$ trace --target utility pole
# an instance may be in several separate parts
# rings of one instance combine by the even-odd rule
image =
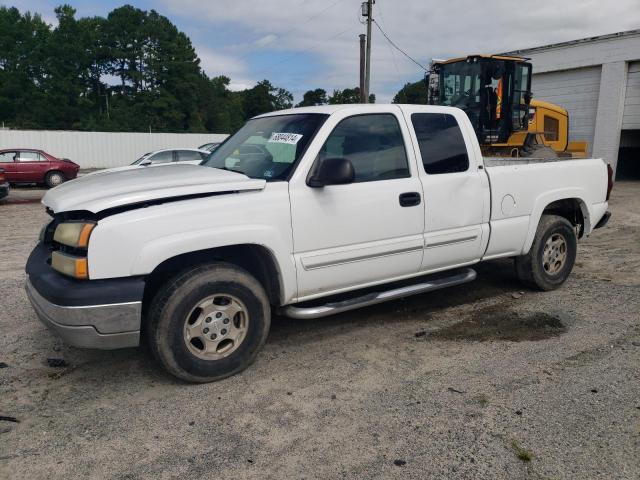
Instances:
[[[366,34],[359,34],[360,42],[360,80],[359,84],[360,92],[360,103],[367,103],[367,97],[365,94],[365,80],[366,72],[365,74],[366,64],[366,57],[365,59],[366,51]]]
[[[372,37],[371,32],[373,9],[374,0],[367,0],[367,28],[366,63],[365,86],[365,103],[369,103],[370,77],[371,48],[371,43]]]

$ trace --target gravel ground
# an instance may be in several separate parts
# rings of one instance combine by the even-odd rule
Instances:
[[[319,320],[305,321],[275,318],[267,344],[254,365],[240,375],[209,385],[184,385],[158,370],[144,349],[103,352],[67,348],[38,322],[23,291],[25,260],[46,217],[39,200],[41,189],[14,189],[9,199],[0,203],[0,330],[0,414],[17,421],[0,420],[0,478],[239,478],[566,479],[640,479],[640,183],[616,183],[611,204],[613,215],[610,225],[579,245],[576,269],[562,289],[544,294],[525,290],[515,280],[510,260],[490,262],[478,266],[479,279],[474,283]],[[47,359],[62,359],[62,366],[50,366]]]

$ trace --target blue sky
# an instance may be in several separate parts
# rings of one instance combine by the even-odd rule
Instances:
[[[291,91],[298,102],[305,90],[319,88],[329,91],[356,86],[358,82],[358,35],[365,30],[359,19],[360,0],[155,0],[117,1],[67,0],[77,11],[78,16],[106,15],[112,9],[127,3],[143,9],[154,9],[166,16],[192,39],[204,70],[211,76],[224,74],[230,77],[234,89],[245,88],[264,78]],[[599,0],[541,0],[526,4],[509,0],[376,0],[374,15],[380,27],[402,48],[425,66],[431,59],[474,53],[500,52],[632,29],[640,27],[640,7],[637,0],[618,0],[605,3]],[[372,37],[371,91],[377,94],[379,101],[389,101],[404,83],[422,78],[424,72],[389,45],[375,27]],[[64,2],[44,0],[0,0],[0,4],[39,13],[50,23],[55,23],[54,7]]]

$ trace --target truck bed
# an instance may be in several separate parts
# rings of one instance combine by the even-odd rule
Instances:
[[[574,160],[578,160],[571,157],[543,158],[535,158],[531,157],[525,158],[497,157],[483,157],[484,163],[486,167],[513,165],[523,165],[543,163],[551,163]],[[583,161],[588,159],[579,159]]]
[[[490,199],[491,211],[490,218],[491,234],[485,258],[516,255],[528,250],[540,217],[547,206],[560,199],[578,202],[585,219],[584,232],[587,236],[606,211],[607,168],[602,159],[578,159],[566,158],[540,159],[492,158],[483,158],[490,185]]]

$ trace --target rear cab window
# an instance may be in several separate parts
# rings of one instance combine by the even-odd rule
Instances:
[[[469,158],[466,144],[459,125],[454,116],[446,113],[412,113],[411,122],[415,132],[418,143],[423,166],[426,173],[430,175],[458,173],[468,171],[469,167]]]

